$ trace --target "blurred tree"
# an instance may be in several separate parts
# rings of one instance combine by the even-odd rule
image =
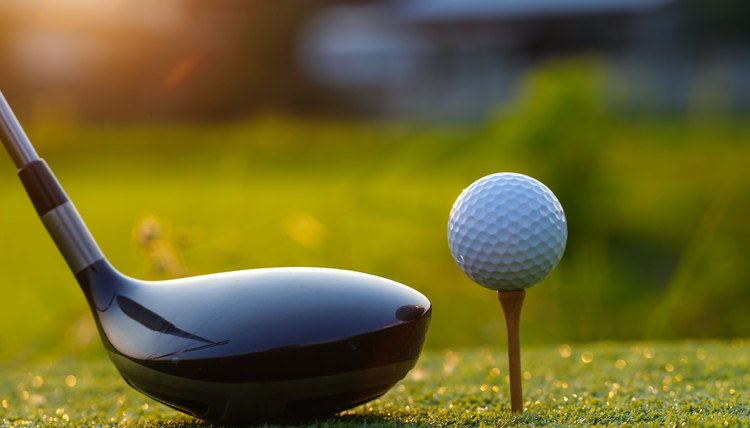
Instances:
[[[602,210],[605,206],[600,190],[606,185],[601,169],[602,152],[605,148],[603,140],[611,127],[612,117],[605,105],[604,84],[604,69],[595,61],[584,59],[549,61],[526,76],[517,104],[502,110],[500,116],[490,123],[490,137],[496,141],[507,141],[504,145],[494,144],[499,149],[505,151],[509,149],[518,155],[527,158],[530,165],[534,165],[540,180],[549,183],[565,208],[571,232],[568,245],[575,246],[580,242],[588,242],[601,236],[607,225],[600,223],[606,218],[601,211],[594,212],[589,207],[597,204]]]
[[[46,11],[43,3],[14,8],[6,5],[9,13],[0,15],[0,67],[3,71],[4,84],[27,92],[26,100],[39,96],[48,100],[53,93],[63,93],[75,98],[77,106],[86,117],[97,119],[227,119],[261,111],[274,111],[290,113],[308,112],[325,104],[325,96],[308,83],[295,64],[298,32],[309,13],[333,1],[327,0],[283,0],[270,3],[257,0],[223,0],[210,2],[203,0],[187,0],[172,6],[179,9],[179,24],[156,25],[148,2],[133,2],[124,8],[134,16],[114,22],[98,22],[90,16],[81,18],[81,25],[64,25],[54,19],[42,24],[35,20],[35,14]],[[85,50],[87,65],[79,68],[75,79],[50,84],[9,66],[19,60],[2,47],[32,39],[36,34],[57,35]],[[28,55],[35,58],[43,56],[42,51],[32,49]]]
[[[52,8],[68,4],[68,12],[75,11],[74,2],[0,2],[0,68],[4,87],[26,94],[19,100],[42,105],[55,96],[63,100],[62,107],[74,105],[84,117],[108,120],[115,119],[226,119],[267,111],[298,113],[341,111],[348,107],[337,103],[339,94],[320,88],[309,81],[297,63],[297,46],[301,31],[309,16],[320,8],[340,3],[375,3],[371,0],[282,0],[271,2],[256,0],[191,0],[164,2],[157,6],[145,0],[121,3],[123,16],[112,15],[98,21],[95,15],[63,17],[58,15],[45,25],[37,17]],[[747,49],[750,39],[750,2],[739,0],[716,2],[684,0],[670,3],[666,15],[680,15],[682,24],[647,34],[649,46],[675,33],[675,56],[698,49],[717,51],[722,47]],[[80,45],[78,55],[68,55],[55,48],[52,55],[73,63],[76,76],[66,81],[45,81],[19,65],[19,41],[27,39],[24,55],[39,58],[47,57],[51,46],[38,50],[34,38],[40,36],[54,48],[69,42]],[[530,51],[569,50],[571,42],[578,50],[599,49],[615,31],[599,31],[593,39],[588,31],[564,30],[570,34],[544,33],[542,39],[533,39],[524,49]],[[165,7],[179,9],[179,23],[159,23],[157,9]],[[47,67],[46,75],[53,75],[54,65],[41,65],[30,71]],[[16,103],[18,111],[23,111],[23,103]],[[678,80],[680,76],[670,76],[669,81]],[[472,44],[460,43],[461,50]]]
[[[746,47],[750,47],[750,2],[743,0],[706,1],[702,0],[682,0],[673,7],[680,7],[686,26],[685,30],[686,40],[691,47],[707,48],[717,44],[727,44]]]
[[[195,70],[189,84],[174,90],[182,95],[183,103],[175,107],[175,113],[189,117],[220,118],[260,110],[303,111],[314,106],[317,97],[312,87],[306,84],[295,64],[296,45],[298,29],[309,13],[319,7],[323,2],[319,0],[285,1],[274,2],[229,0],[214,2],[191,0],[188,7],[191,26],[187,44],[182,46],[186,56],[182,61],[190,61]]]

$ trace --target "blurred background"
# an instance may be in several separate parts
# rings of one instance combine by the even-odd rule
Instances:
[[[268,266],[307,265],[359,270],[391,278],[418,289],[434,302],[434,316],[427,347],[454,348],[504,342],[504,327],[495,295],[467,280],[451,260],[446,241],[446,218],[458,193],[477,178],[497,171],[517,171],[539,178],[556,193],[567,212],[570,240],[559,269],[529,292],[524,311],[522,340],[532,343],[750,336],[750,220],[750,3],[740,0],[709,2],[694,0],[484,0],[296,1],[224,0],[7,0],[0,3],[0,87],[43,157],[49,162],[112,262],[126,274],[153,279]],[[22,361],[51,353],[101,353],[96,332],[81,292],[33,211],[6,156],[0,176],[0,262],[3,309],[0,313],[0,361]]]

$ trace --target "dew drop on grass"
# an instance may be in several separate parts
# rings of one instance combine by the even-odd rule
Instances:
[[[31,383],[32,387],[38,388],[44,385],[44,379],[40,376],[37,375],[32,378]]]
[[[413,381],[417,382],[422,381],[427,377],[427,373],[423,370],[418,368],[409,373],[408,378]]]
[[[593,353],[589,351],[585,351],[581,356],[581,361],[585,364],[591,363],[593,360]]]
[[[572,353],[572,349],[569,345],[565,344],[567,345],[562,345],[559,349],[559,353],[560,357],[565,358],[569,358]]]
[[[32,394],[34,395],[30,395],[28,400],[30,404],[34,406],[38,406],[42,405],[46,402],[46,398],[43,396],[39,394]]]
[[[451,351],[447,351],[445,355],[445,360],[443,366],[443,372],[447,375],[452,373],[455,369],[458,364],[460,359],[457,354]]]
[[[626,361],[622,359],[618,359],[615,363],[615,367],[620,370],[624,369],[627,365],[627,363]]]
[[[65,377],[65,385],[70,388],[72,388],[76,386],[77,382],[77,378],[73,375],[69,375]]]

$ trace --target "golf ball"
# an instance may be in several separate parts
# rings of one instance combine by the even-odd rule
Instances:
[[[528,288],[545,278],[559,262],[565,249],[567,237],[567,224],[563,208],[553,193],[542,183],[530,177],[515,173],[496,173],[477,180],[460,194],[451,210],[448,225],[448,242],[453,259],[467,276],[482,286],[497,290],[511,290]]]

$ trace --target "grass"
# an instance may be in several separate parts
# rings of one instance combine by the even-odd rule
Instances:
[[[615,115],[602,100],[604,81],[585,64],[575,63],[543,67],[529,76],[516,105],[467,128],[301,121],[268,117],[231,124],[174,124],[102,125],[44,122],[26,124],[29,134],[65,186],[108,258],[124,273],[149,279],[269,266],[325,266],[369,272],[405,283],[428,295],[436,308],[427,347],[431,349],[478,346],[492,341],[503,332],[493,294],[473,284],[456,268],[446,248],[446,220],[453,202],[462,189],[481,176],[498,171],[517,171],[537,177],[556,193],[565,208],[569,224],[569,243],[559,267],[531,292],[525,304],[522,337],[534,342],[741,337],[750,335],[750,313],[743,304],[750,299],[750,267],[744,255],[750,253],[750,174],[750,122],[744,117],[635,118]],[[0,174],[0,248],[3,300],[14,303],[0,313],[0,361],[24,361],[50,353],[85,353],[97,345],[95,332],[79,289],[42,227],[6,159]],[[144,243],[142,239],[148,228],[159,230],[157,242]]]
[[[570,222],[570,241],[562,262],[547,280],[532,289],[524,310],[523,337],[536,343],[614,339],[747,336],[750,314],[741,303],[747,301],[750,266],[742,255],[750,252],[750,232],[745,214],[750,210],[750,176],[740,173],[750,161],[750,126],[746,123],[709,122],[701,125],[672,122],[622,124],[605,134],[595,153],[600,188],[580,185],[578,176],[569,177],[529,149],[523,149],[492,133],[355,125],[259,121],[249,123],[206,127],[184,125],[83,127],[56,132],[30,127],[31,135],[77,205],[106,254],[120,270],[137,277],[152,278],[270,266],[301,265],[334,267],[375,273],[407,284],[428,295],[436,307],[428,349],[476,346],[492,341],[503,331],[493,293],[473,284],[458,270],[448,254],[445,233],[447,215],[459,191],[478,177],[499,170],[520,171],[543,179],[561,198]],[[36,216],[8,161],[0,178],[0,234],[4,300],[16,303],[0,313],[0,330],[0,360],[22,361],[51,352],[85,352],[98,342],[82,295]],[[138,240],[141,228],[156,222],[166,254],[157,254]],[[168,269],[170,257],[178,262],[176,269]]]
[[[697,426],[742,426],[750,423],[750,342],[739,338],[729,341],[710,341],[598,343],[529,347],[523,350],[525,412],[517,417],[509,411],[505,353],[487,347],[425,352],[417,366],[406,378],[380,399],[328,419],[314,422],[321,426],[405,427],[545,425],[564,426]],[[200,422],[152,401],[129,388],[103,356],[82,360],[67,358],[40,362],[0,372],[0,425],[25,427],[120,426],[189,427],[202,426]]]
[[[435,309],[423,359],[410,378],[383,399],[328,422],[333,425],[450,425],[557,424],[748,425],[748,349],[743,342],[662,342],[638,345],[632,340],[749,337],[750,229],[750,174],[750,121],[745,117],[636,118],[613,115],[599,99],[596,79],[574,65],[544,69],[530,76],[517,105],[469,128],[309,122],[269,118],[231,124],[182,124],[100,125],[46,122],[26,125],[32,139],[55,171],[109,259],[126,274],[149,279],[269,266],[326,266],[374,273],[409,285],[429,296]],[[81,292],[40,224],[7,159],[0,166],[0,288],[4,305],[0,315],[0,418],[8,425],[189,425],[195,422],[130,392],[102,356],[97,334]],[[457,194],[475,179],[496,171],[516,171],[540,178],[560,197],[569,221],[569,243],[562,261],[553,274],[531,290],[525,303],[521,336],[525,340],[528,410],[519,420],[505,411],[504,363],[482,346],[505,336],[495,294],[472,283],[455,266],[446,247],[446,219]],[[570,358],[559,357],[567,351],[541,343],[593,343],[573,346]]]

